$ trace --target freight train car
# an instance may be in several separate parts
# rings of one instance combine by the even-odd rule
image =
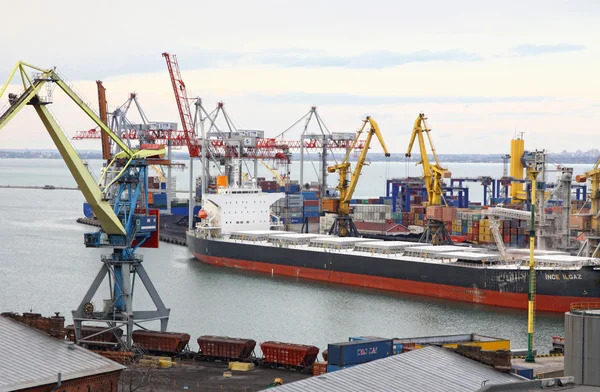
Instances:
[[[111,348],[117,345],[119,341],[117,336],[120,338],[123,334],[123,330],[119,328],[109,331],[105,331],[107,327],[93,326],[81,326],[81,338],[92,342],[94,343],[85,343],[88,348],[93,349],[104,349]],[[69,325],[65,327],[65,334],[68,341],[76,342],[75,328],[74,325]]]
[[[254,354],[254,349],[256,345],[255,341],[251,339],[235,338],[216,336],[201,336],[196,340],[199,346],[198,359],[212,361],[217,360],[229,362],[230,361],[245,361],[250,359]]]
[[[263,353],[263,363],[272,367],[279,367],[292,368],[302,370],[311,367],[316,360],[320,349],[314,346],[279,342],[268,341],[268,342],[261,343],[261,349]]]
[[[153,354],[180,354],[187,346],[190,339],[190,335],[186,333],[153,331],[147,330],[135,330],[132,334],[132,338],[135,345]]]

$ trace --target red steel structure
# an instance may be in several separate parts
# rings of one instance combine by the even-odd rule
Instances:
[[[186,87],[181,77],[181,76],[176,56],[166,52],[162,54],[166,61],[180,117],[182,124],[184,135],[189,151],[190,157],[199,157],[200,152],[200,148],[198,145],[198,139],[195,133],[193,120],[189,106]]]

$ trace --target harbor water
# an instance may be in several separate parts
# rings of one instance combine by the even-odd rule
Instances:
[[[328,343],[346,340],[349,336],[368,335],[387,337],[411,337],[433,335],[472,333],[510,339],[512,348],[524,348],[527,344],[527,315],[525,311],[454,302],[414,296],[271,276],[209,266],[196,261],[185,247],[161,243],[160,248],[143,250],[145,267],[171,313],[169,330],[190,333],[192,348],[196,348],[195,339],[201,335],[224,335],[254,339],[258,342],[272,340],[312,344],[324,349]],[[100,255],[108,250],[86,249],[83,244],[83,233],[96,229],[74,222],[82,213],[83,196],[77,191],[14,189],[0,189],[0,236],[2,243],[0,270],[0,311],[32,311],[48,315],[58,311],[71,321],[70,311],[76,308],[101,266]],[[72,186],[76,185],[61,160],[8,160],[0,160],[0,185],[39,185]],[[536,318],[536,348],[541,352],[548,352],[552,335],[563,335],[563,314],[537,313]],[[358,198],[383,194],[386,175],[383,163],[373,163],[371,175],[364,174],[356,194]],[[456,174],[467,176],[486,175],[501,176],[502,164],[448,164]],[[149,309],[151,302],[148,295],[139,284],[133,304],[140,310]],[[187,189],[187,173],[177,172],[178,188]],[[93,302],[98,308],[109,294],[105,283],[105,289]],[[159,324],[148,324],[149,328],[157,328]]]

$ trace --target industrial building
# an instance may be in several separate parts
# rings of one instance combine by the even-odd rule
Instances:
[[[0,369],[0,392],[9,391],[58,391],[62,392],[81,391],[110,392],[118,390],[119,377],[125,367],[115,362],[65,340],[56,339],[29,326],[5,317],[0,317],[0,353],[4,361]]]
[[[486,385],[500,385],[518,383],[525,380],[518,376],[498,371],[443,348],[431,346],[413,351],[381,359],[284,385],[277,388],[277,392],[301,392],[342,391],[346,392],[359,391],[383,391],[387,392],[394,391],[476,391]]]

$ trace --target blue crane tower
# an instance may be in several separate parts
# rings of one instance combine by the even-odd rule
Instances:
[[[77,344],[98,344],[98,336],[111,330],[119,340],[121,348],[128,351],[133,349],[132,335],[133,327],[145,322],[160,321],[160,331],[166,331],[170,312],[165,306],[144,267],[142,255],[135,252],[141,247],[158,248],[158,212],[148,209],[148,165],[163,164],[164,146],[150,146],[146,149],[132,149],[125,143],[101,120],[99,116],[55,68],[44,69],[19,61],[12,70],[6,83],[0,91],[1,99],[15,75],[19,73],[23,88],[19,93],[8,93],[8,104],[0,110],[0,130],[26,105],[33,107],[60,153],[83,195],[91,207],[101,227],[99,231],[84,234],[84,246],[94,248],[111,248],[112,252],[101,256],[102,266],[78,307],[73,313]],[[99,186],[80,158],[48,107],[52,102],[52,92],[57,85],[97,126],[113,140],[119,150],[104,169]],[[142,282],[155,306],[153,310],[134,311],[133,300],[136,277]],[[104,279],[109,281],[110,297],[103,300],[103,307],[97,308],[92,301]],[[102,324],[107,328],[82,338],[82,327],[84,323]],[[115,332],[123,327],[127,329],[123,336]]]

